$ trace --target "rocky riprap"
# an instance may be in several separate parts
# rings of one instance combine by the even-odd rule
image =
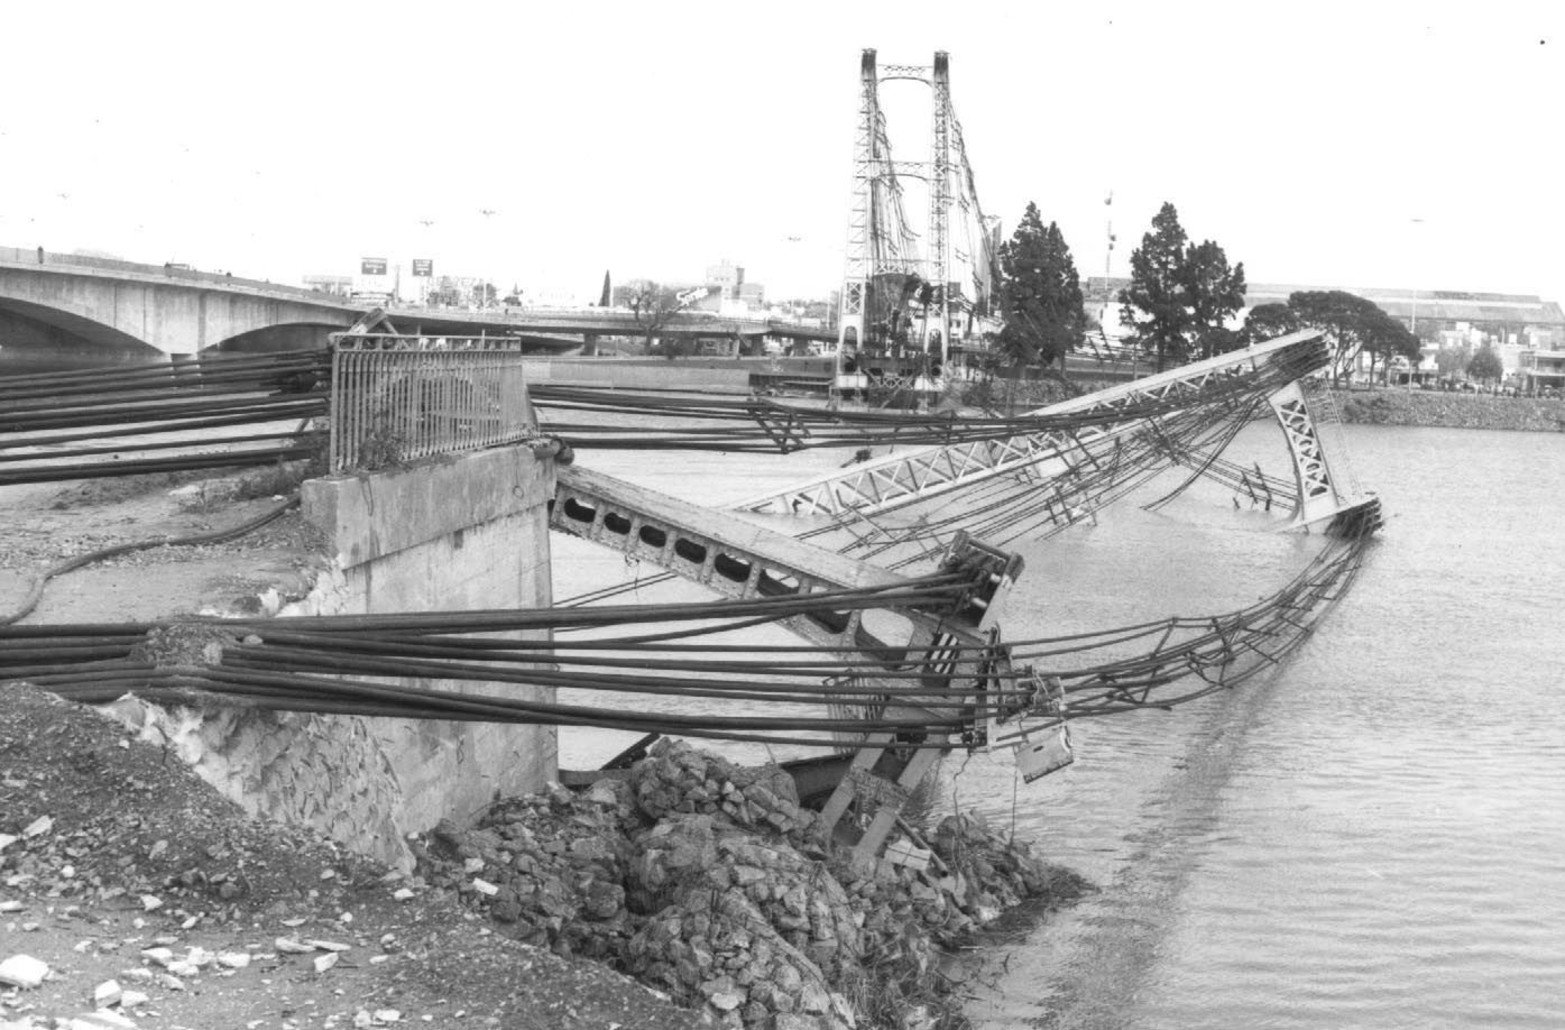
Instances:
[[[1333,391],[1343,422],[1384,425],[1525,431],[1565,431],[1565,401],[1555,399],[1510,397],[1470,393],[1389,388],[1370,390]]]
[[[602,779],[580,794],[555,785],[542,794],[496,803],[467,830],[444,824],[418,845],[422,874],[434,884],[454,887],[498,924],[501,932],[557,952],[597,958],[706,1013],[719,1026],[775,1030],[836,1030],[847,1027],[927,1027],[960,1025],[960,1014],[934,974],[938,950],[965,941],[977,927],[1029,898],[1074,898],[1084,886],[1073,874],[1043,864],[1023,845],[1006,843],[975,814],[942,819],[927,839],[934,856],[924,870],[882,864],[874,870],[852,868],[845,852],[829,847],[818,832],[815,814],[799,807],[792,780],[781,769],[741,767],[681,743],[662,741],[622,779]]]

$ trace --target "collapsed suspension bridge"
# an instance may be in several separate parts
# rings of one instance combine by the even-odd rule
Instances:
[[[863,54],[833,404],[530,383],[517,341],[406,336],[373,311],[324,351],[224,358],[188,365],[0,378],[0,485],[310,461],[316,473],[369,475],[435,456],[521,444],[558,463],[550,526],[707,588],[719,601],[667,605],[610,605],[611,589],[546,608],[273,619],[186,619],[98,625],[25,624],[47,581],[111,552],[80,556],[44,571],[21,610],[0,618],[0,681],[28,681],[84,703],[107,703],[131,690],[154,702],[407,718],[584,726],[849,751],[853,758],[822,809],[828,828],[857,806],[860,856],[872,856],[939,755],[954,749],[1013,748],[1028,780],[1069,760],[1068,722],[1180,703],[1246,682],[1298,648],[1357,574],[1381,514],[1348,470],[1328,398],[1312,385],[1331,359],[1319,333],[1304,332],[1018,415],[860,411],[835,403],[876,375],[937,373],[958,339],[982,330],[995,275],[995,224],[983,214],[951,96],[946,54],[929,66],[884,65]],[[1061,533],[1172,470],[1179,481],[1147,505],[1163,505],[1203,478],[1328,540],[1305,569],[1251,606],[1069,636],[1002,640],[998,619],[1024,562],[1003,548]],[[646,450],[756,453],[838,448],[860,455],[878,446],[892,453],[718,511],[568,463],[573,450]],[[928,161],[893,160],[879,85],[900,79],[929,86],[933,110]],[[1293,471],[1287,480],[1226,458],[1225,450],[1244,426],[1270,415],[1281,429]],[[716,635],[763,625],[781,626],[802,640],[789,646],[725,643]],[[227,539],[284,515],[288,500],[248,523],[195,537],[121,545],[111,550]],[[716,715],[650,706],[648,700],[744,702],[745,713]],[[926,184],[929,214],[920,233],[904,210],[903,179]],[[585,691],[602,705],[519,698],[512,685]],[[482,694],[429,687],[426,680],[486,685]]]
[[[751,512],[802,516],[795,536],[578,467],[561,468],[551,518],[553,528],[609,546],[725,595],[718,603],[667,606],[560,606],[544,610],[270,620],[198,620],[101,626],[13,625],[0,630],[0,679],[29,681],[81,701],[107,702],[129,691],[170,704],[210,696],[249,706],[326,713],[586,726],[828,748],[857,747],[856,775],[844,778],[825,812],[834,821],[870,790],[892,819],[942,751],[1015,746],[1041,770],[1061,761],[1057,735],[1068,721],[1178,703],[1244,682],[1297,648],[1356,574],[1379,518],[1377,501],[1354,496],[1332,469],[1302,381],[1327,361],[1318,337],[1304,333],[1012,418],[863,413],[767,401],[539,388],[523,406],[504,402],[507,375],[526,368],[491,344],[433,352],[416,340],[344,335],[333,353],[214,363],[214,375],[178,381],[140,371],[51,384],[32,377],[0,384],[0,393],[24,400],[6,419],[0,465],[11,482],[177,467],[218,467],[298,456],[317,447],[307,432],[330,420],[334,460],[366,455],[387,411],[404,421],[397,440],[536,441],[558,433],[583,450],[627,445],[732,449],[746,437],[687,430],[751,424],[777,451],[884,444],[924,445],[738,507]],[[1023,563],[996,546],[1055,534],[1176,465],[1187,472],[1178,490],[1201,475],[1264,490],[1296,524],[1328,527],[1331,541],[1302,573],[1261,601],[1240,610],[1164,620],[1069,638],[1002,641],[996,619]],[[651,712],[633,705],[568,705],[385,684],[390,675],[587,690],[620,697],[721,698],[762,706],[767,714],[708,716]],[[1223,462],[1222,449],[1238,429],[1269,409],[1283,428],[1296,471],[1291,484]],[[709,642],[710,634],[761,624],[782,625],[806,641],[786,649]],[[545,640],[521,642],[502,634],[547,629]],[[626,412],[648,430],[626,438]],[[304,429],[257,431],[298,418]],[[876,848],[890,824],[860,840]],[[569,638],[589,626],[599,633],[589,642]],[[497,369],[491,382],[464,362]],[[55,384],[63,403],[43,403]]]

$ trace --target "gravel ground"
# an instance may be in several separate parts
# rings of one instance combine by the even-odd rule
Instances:
[[[544,1030],[632,1027],[665,1030],[702,1025],[695,1014],[592,962],[567,960],[495,934],[450,894],[389,872],[307,832],[252,820],[160,748],[127,738],[121,728],[96,712],[24,686],[7,686],[0,710],[0,976],[25,985],[0,985],[0,1030],[125,1027],[197,1030],[384,1026],[499,1027]]]

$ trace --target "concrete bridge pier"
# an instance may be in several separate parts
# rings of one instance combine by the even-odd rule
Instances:
[[[254,815],[315,827],[357,851],[405,869],[412,868],[406,835],[431,829],[441,818],[464,819],[497,797],[531,792],[557,777],[557,739],[554,727],[274,712],[240,707],[167,710],[135,699],[115,704],[116,714],[146,737],[169,745],[205,779]],[[297,616],[544,607],[552,603],[547,503],[556,486],[553,458],[538,458],[528,446],[508,446],[408,468],[307,481],[303,487],[304,518],[320,533],[329,562],[305,597],[280,607],[279,620]],[[383,678],[410,687],[553,701],[554,689],[416,678]]]

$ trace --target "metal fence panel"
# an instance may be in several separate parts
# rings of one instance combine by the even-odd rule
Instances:
[[[477,337],[422,337],[361,333],[334,334],[330,446],[333,472],[384,468],[433,455],[466,452],[518,442],[536,435],[536,423],[526,388],[520,341],[499,338]]]

